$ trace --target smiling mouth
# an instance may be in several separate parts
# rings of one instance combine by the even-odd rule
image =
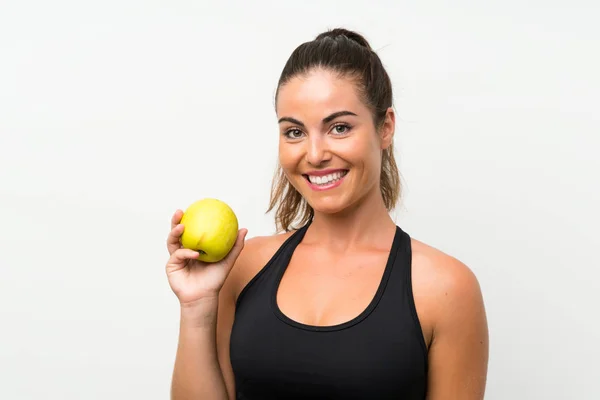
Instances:
[[[309,181],[312,185],[321,186],[325,186],[330,185],[338,181],[344,177],[348,172],[348,170],[341,170],[330,174],[322,176],[317,176],[313,175],[303,174],[304,178]]]

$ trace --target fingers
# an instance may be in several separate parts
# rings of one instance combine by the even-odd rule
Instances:
[[[188,260],[195,260],[199,257],[199,253],[196,251],[184,248],[180,248],[173,252],[167,263],[167,273],[179,270],[184,268]]]
[[[175,228],[180,222],[183,215],[183,211],[179,209],[178,208],[172,217],[171,222],[171,229]]]
[[[180,238],[183,232],[184,228],[183,224],[176,224],[174,228],[170,232],[167,239],[167,247],[170,254],[172,254],[181,247]]]
[[[244,246],[245,242],[245,238],[248,231],[244,228],[239,230],[236,241],[233,247],[226,257],[225,256],[224,262],[228,265],[233,266],[233,265],[241,252]]]
[[[184,248],[180,248],[173,253],[171,257],[171,260],[177,262],[184,262],[190,259],[196,259],[199,257],[199,253],[196,251]]]

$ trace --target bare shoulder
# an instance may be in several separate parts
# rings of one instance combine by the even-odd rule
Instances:
[[[263,236],[256,236],[246,240],[244,247],[233,268],[227,280],[234,298],[237,299],[238,295],[253,277],[264,267],[283,244],[294,232],[287,232],[285,233]]]
[[[428,281],[428,289],[433,290],[433,294],[437,296],[442,295],[447,296],[457,291],[464,294],[467,291],[479,291],[479,283],[474,273],[466,264],[454,257],[436,248],[412,238],[412,247],[413,279],[417,279],[420,281]]]
[[[474,315],[482,311],[483,305],[482,296],[479,281],[470,267],[456,258],[436,248],[412,238],[412,281],[415,300],[424,328],[424,333],[431,338],[435,327],[440,325],[442,321],[450,315],[455,322],[460,322],[462,316]]]
[[[489,339],[486,313],[479,282],[472,270],[461,261],[433,247],[413,239],[413,294],[428,348],[429,371],[428,376],[428,399],[483,399],[485,390],[489,347]]]

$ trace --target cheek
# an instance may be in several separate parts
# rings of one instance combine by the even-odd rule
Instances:
[[[298,164],[299,158],[301,158],[298,145],[291,145],[288,143],[280,143],[279,148],[279,163],[286,173],[296,168]]]
[[[365,142],[358,145],[358,142],[351,156],[353,161],[351,161],[359,172],[356,177],[357,181],[356,183],[362,187],[366,191],[370,190],[373,184],[379,181],[381,165],[381,156],[378,147],[373,146],[372,142]]]
[[[343,148],[340,147],[340,154],[345,154],[344,158],[355,166],[365,170],[370,170],[375,168],[379,168],[380,152],[376,144],[368,138],[361,138],[353,141],[348,141],[348,143],[344,144]]]

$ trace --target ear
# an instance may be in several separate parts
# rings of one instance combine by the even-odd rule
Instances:
[[[395,114],[393,108],[389,107],[386,112],[383,123],[380,129],[381,145],[381,149],[384,150],[388,148],[392,143],[393,138],[395,131]]]

